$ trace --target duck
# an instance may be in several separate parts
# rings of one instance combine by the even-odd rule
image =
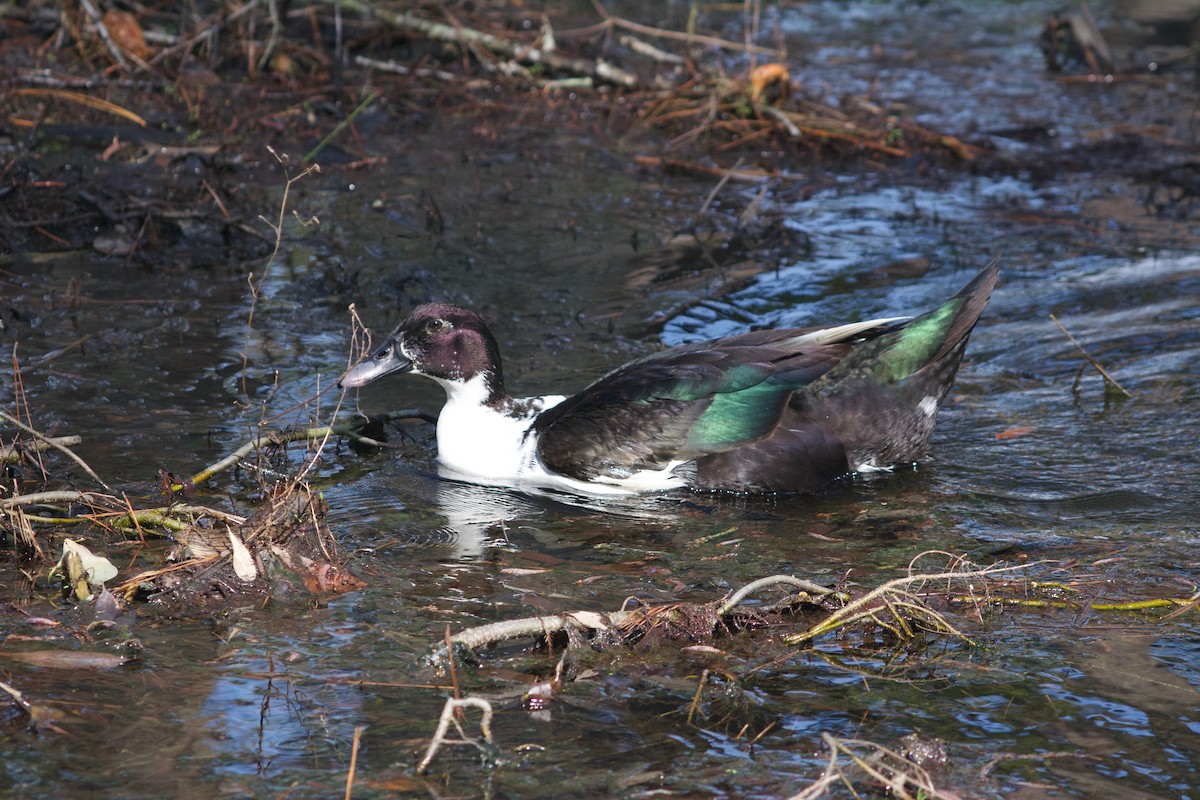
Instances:
[[[437,462],[441,475],[470,483],[590,495],[625,495],[685,489],[702,492],[813,494],[844,477],[915,463],[926,456],[936,417],[956,375],[970,336],[997,283],[1000,268],[994,260],[951,298],[924,314],[814,327],[762,329],[661,350],[615,368],[574,394],[514,398],[507,389],[497,340],[480,314],[449,303],[428,303],[414,308],[380,345],[338,379],[342,389],[360,388],[390,374],[409,373],[430,378],[445,390],[446,400],[436,423]]]

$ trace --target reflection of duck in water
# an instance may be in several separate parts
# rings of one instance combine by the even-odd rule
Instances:
[[[436,533],[452,546],[456,558],[477,558],[490,548],[527,544],[531,536],[537,540],[548,534],[556,542],[561,534],[547,533],[541,520],[572,519],[594,515],[609,519],[617,517],[630,521],[668,524],[679,520],[680,506],[676,500],[660,497],[592,498],[537,489],[518,494],[501,487],[481,485],[449,479],[439,481],[436,490],[436,511],[446,518],[446,525]],[[443,478],[453,477],[439,469]]]
[[[999,268],[993,262],[952,299],[916,318],[890,318],[819,328],[762,330],[662,351],[621,366],[575,395],[514,399],[506,392],[497,344],[481,316],[453,305],[429,304],[416,308],[374,353],[344,374],[339,385],[357,388],[395,371],[426,375],[444,387],[448,397],[437,424],[438,462],[445,475],[480,484],[559,489],[583,494],[612,495],[685,487],[703,490],[813,492],[846,473],[883,469],[924,456],[941,402],[956,373],[969,336],[996,283]]]

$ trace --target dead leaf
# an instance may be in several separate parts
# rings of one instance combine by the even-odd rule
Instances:
[[[149,56],[149,51],[142,28],[136,18],[131,13],[113,9],[106,12],[103,17],[103,24],[116,44],[131,55],[143,61]]]
[[[233,530],[227,526],[227,531],[231,547],[232,565],[238,578],[248,583],[255,581],[258,575],[258,570],[252,555],[246,546]]]
[[[996,434],[995,439],[1000,440],[1004,440],[1022,437],[1030,434],[1034,432],[1037,428],[1024,426],[1018,426],[1007,429]]]

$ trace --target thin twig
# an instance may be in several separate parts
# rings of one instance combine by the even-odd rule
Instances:
[[[26,425],[5,412],[0,411],[0,417],[26,433],[44,442],[63,453],[74,461],[91,477],[102,487],[107,491],[111,491],[110,487],[77,455],[67,447],[57,443],[53,438],[45,435]]]
[[[1086,361],[1099,372],[1107,383],[1121,392],[1128,398],[1132,398],[1134,396],[1128,391],[1095,359],[1086,351],[1082,345],[1063,325],[1054,314],[1050,314],[1050,318],[1075,346]]]
[[[593,7],[603,19],[600,28],[615,27],[622,28],[643,35],[684,42],[688,44],[695,44],[709,46],[727,50],[759,54],[774,55],[774,50],[758,46],[740,43],[705,35],[646,26],[609,14],[597,0],[592,0]],[[563,36],[574,32],[559,32]]]
[[[372,104],[379,95],[378,90],[372,90],[366,98],[344,119],[339,122],[330,133],[325,136],[301,161],[306,164],[312,162],[320,152],[344,130],[352,124],[359,114]]]
[[[283,444],[292,442],[324,440],[333,435],[349,435],[372,421],[392,421],[398,419],[417,419],[432,423],[436,422],[436,416],[428,412],[415,409],[406,409],[369,418],[360,417],[348,422],[330,426],[323,426],[298,430],[272,432],[248,441],[232,453],[197,473],[189,479],[191,484],[198,485],[206,481],[214,475],[237,464],[243,457],[265,446]],[[183,486],[177,485],[172,489],[179,490]]]

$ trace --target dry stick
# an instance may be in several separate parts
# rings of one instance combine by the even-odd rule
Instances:
[[[44,435],[13,417],[5,412],[0,411],[0,417],[26,433],[31,435],[63,453],[73,460],[90,476],[107,491],[112,490],[81,458],[68,448],[55,442],[53,438]]]
[[[379,8],[377,4],[369,5],[358,0],[341,0],[342,9],[370,15],[390,26],[421,35],[433,40],[453,42],[466,45],[477,44],[491,51],[525,63],[542,63],[554,69],[588,76],[611,83],[632,88],[638,86],[640,82],[637,76],[599,59],[592,61],[568,58],[534,47],[471,28],[460,28],[424,19],[409,12],[395,13]]]
[[[351,757],[346,782],[346,786],[344,796],[344,800],[350,800],[352,795],[352,786],[355,778],[357,758],[358,756],[362,734],[366,730],[366,726],[355,726],[353,736]]]
[[[1104,367],[1087,352],[1082,345],[1062,324],[1054,314],[1050,314],[1050,318],[1075,346],[1086,361],[1102,375],[1106,382],[1120,391],[1128,398],[1132,398],[1134,396],[1128,391],[1114,378],[1106,371]]]

